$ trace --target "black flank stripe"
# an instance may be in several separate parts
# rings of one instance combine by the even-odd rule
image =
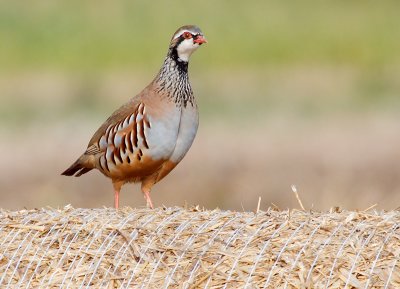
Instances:
[[[99,161],[99,166],[102,171],[104,171],[104,169],[101,162],[101,156],[98,161]]]
[[[148,149],[149,147],[147,143],[146,137],[144,131],[144,120],[142,119],[139,124],[140,126],[140,133],[143,140],[143,145]]]
[[[113,127],[113,132],[115,133],[118,129],[118,124],[120,123],[116,123]]]
[[[119,124],[118,130],[119,130],[123,129],[125,120],[127,118],[123,119],[120,121],[120,126]]]
[[[115,148],[114,151],[113,156],[117,157],[121,164],[122,162],[121,153],[120,148]],[[116,163],[115,158],[113,158],[114,160],[115,165]]]
[[[132,121],[134,120],[132,119],[131,121],[131,117],[135,115],[133,114],[129,114],[127,118],[127,126],[130,126]]]
[[[129,125],[128,121],[129,122],[130,115],[129,115],[124,119],[123,123],[123,127],[125,127]]]
[[[107,140],[107,145],[114,145],[114,133],[112,131],[111,129],[108,137]]]
[[[126,134],[122,135],[121,140],[120,150],[121,150],[124,155],[126,151],[126,146],[125,141],[126,135],[124,135]]]
[[[115,156],[114,152],[112,153],[111,154],[111,160],[115,166],[116,164]]]
[[[146,116],[144,118],[145,123],[148,128],[151,128],[151,126],[150,122]]]
[[[126,142],[128,150],[131,153],[133,153],[133,149],[131,139],[131,131],[129,131],[126,136]]]
[[[132,131],[133,135],[132,135],[133,137],[133,143],[134,147],[138,147],[138,143],[137,130],[136,116],[136,114],[135,117],[133,127],[133,133]]]
[[[108,162],[105,156],[104,155],[105,161],[105,167],[108,172],[110,172],[109,165],[108,167]]]
[[[109,134],[111,130],[111,127],[108,127],[105,134],[106,143],[108,143]]]

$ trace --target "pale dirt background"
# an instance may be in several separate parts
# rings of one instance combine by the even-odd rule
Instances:
[[[207,208],[242,209],[250,210],[256,207],[260,195],[263,207],[273,203],[282,208],[298,206],[290,187],[295,184],[307,208],[327,209],[333,206],[339,206],[351,209],[363,209],[375,203],[381,208],[392,209],[399,206],[398,197],[400,193],[400,122],[396,115],[370,112],[353,114],[329,113],[325,116],[299,117],[287,110],[274,112],[266,105],[264,114],[263,107],[255,108],[258,112],[253,115],[246,107],[240,107],[230,115],[224,116],[224,102],[250,102],[252,96],[237,95],[246,83],[231,83],[231,87],[238,85],[238,92],[226,96],[214,95],[222,105],[210,115],[204,114],[203,98],[211,98],[202,93],[203,76],[193,76],[200,104],[201,122],[198,134],[193,146],[184,160],[168,177],[153,188],[153,199],[157,205],[173,205],[198,204]],[[2,186],[0,201],[2,207],[15,209],[23,207],[62,206],[68,203],[78,207],[112,206],[113,194],[111,182],[96,171],[79,178],[60,177],[61,172],[83,152],[92,134],[106,117],[108,113],[86,114],[83,108],[80,113],[71,113],[58,120],[57,112],[68,100],[70,86],[61,84],[66,80],[59,75],[59,85],[51,76],[38,79],[20,78],[20,86],[11,85],[12,89],[27,91],[33,102],[44,103],[46,107],[40,120],[21,119],[21,123],[2,128],[0,148],[2,154],[0,166],[0,182]],[[114,107],[123,101],[123,97],[105,99],[115,91],[123,95],[129,95],[128,91],[137,91],[138,87],[127,82],[110,80],[104,83],[98,94],[99,102],[115,102]],[[126,185],[122,193],[122,205],[144,206],[139,186]],[[273,90],[296,103],[296,97],[316,88],[303,84],[323,81],[306,79],[308,74],[304,71],[302,88],[296,88],[290,94],[277,88]],[[337,79],[332,76],[331,83],[312,101],[319,102],[319,97],[328,94]],[[65,86],[65,98],[53,96],[53,90],[62,91]],[[46,83],[60,86],[55,89]],[[254,83],[249,79],[249,86],[254,87]],[[104,110],[112,111],[112,105]],[[290,82],[284,73],[286,82]],[[204,83],[209,79],[206,75]]]

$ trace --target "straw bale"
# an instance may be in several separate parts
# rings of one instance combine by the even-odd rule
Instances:
[[[176,208],[160,208],[156,210],[124,208],[118,211],[111,209],[75,209],[68,206],[63,209],[44,209],[13,211],[0,211],[0,288],[206,288],[400,288],[400,212],[395,211],[387,212],[372,211],[366,212],[345,211],[317,212],[292,210],[287,212],[270,209],[256,213]]]

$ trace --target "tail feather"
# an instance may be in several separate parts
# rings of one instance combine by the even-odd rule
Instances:
[[[71,165],[68,169],[64,171],[61,175],[70,176],[74,176],[78,177],[88,172],[93,169],[87,167],[82,164],[81,159],[79,159]]]

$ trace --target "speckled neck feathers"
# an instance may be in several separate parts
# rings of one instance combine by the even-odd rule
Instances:
[[[179,59],[175,48],[170,48],[170,49],[159,72],[155,78],[154,82],[158,88],[157,91],[160,93],[164,93],[167,95],[168,99],[175,102],[177,106],[181,106],[185,107],[188,105],[195,106],[193,91],[189,82],[188,73],[188,62],[183,61]]]

